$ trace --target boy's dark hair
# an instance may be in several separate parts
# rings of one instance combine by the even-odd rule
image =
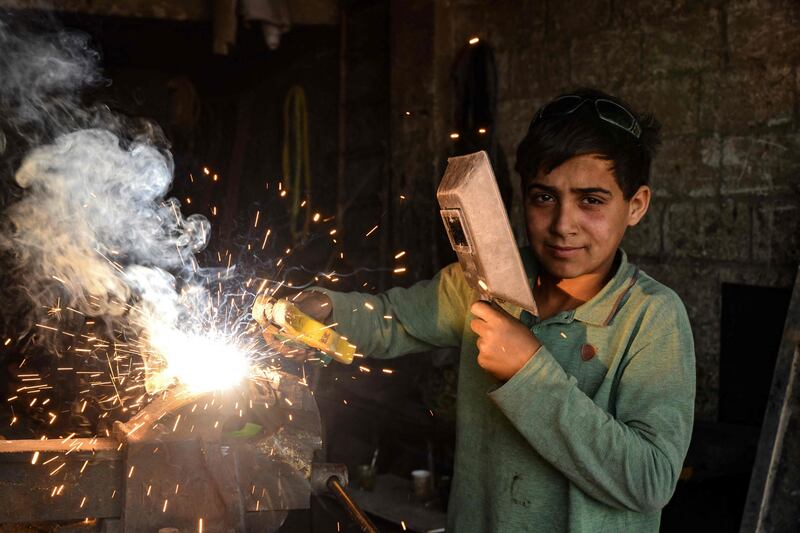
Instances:
[[[572,157],[589,154],[596,154],[612,163],[612,170],[626,199],[630,199],[640,186],[649,184],[651,163],[660,142],[659,133],[661,126],[652,114],[640,115],[621,99],[592,88],[581,88],[560,96],[551,103],[567,95],[574,95],[587,99],[572,112],[551,116],[546,113],[540,118],[541,109],[537,112],[531,123],[527,134],[518,147],[515,169],[521,176],[524,186],[529,179],[536,176],[539,170],[548,173]],[[594,103],[597,99],[610,101],[624,108],[636,119],[641,129],[638,139],[632,132],[601,118]]]

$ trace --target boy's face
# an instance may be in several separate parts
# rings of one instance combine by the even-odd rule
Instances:
[[[628,226],[636,225],[647,211],[650,198],[650,187],[643,186],[627,201],[610,168],[612,163],[593,155],[581,155],[568,160],[547,174],[541,172],[527,183],[524,191],[527,232],[532,249],[543,268],[551,275],[560,279],[573,279],[589,274],[606,275],[612,267],[616,251]]]

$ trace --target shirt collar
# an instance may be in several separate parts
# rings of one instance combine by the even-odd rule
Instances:
[[[581,305],[573,311],[573,318],[582,322],[598,326],[607,326],[611,321],[620,307],[625,296],[633,286],[638,278],[639,270],[636,266],[628,262],[626,253],[620,247],[618,251],[619,257],[619,264],[613,277],[593,298]],[[519,251],[532,288],[538,276],[538,263],[530,247],[525,247]]]

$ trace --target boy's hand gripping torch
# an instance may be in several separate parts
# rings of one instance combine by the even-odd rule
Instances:
[[[284,337],[281,342],[291,341],[303,344],[319,351],[341,363],[351,364],[357,347],[349,343],[346,338],[335,332],[331,326],[327,326],[301,311],[293,302],[287,299],[279,299],[266,295],[261,295],[257,297],[252,310],[253,317],[266,332],[277,338]]]

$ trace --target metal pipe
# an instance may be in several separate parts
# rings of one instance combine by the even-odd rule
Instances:
[[[116,453],[121,458],[121,449],[120,442],[111,438],[71,438],[67,439],[49,439],[45,440],[37,439],[0,440],[0,454],[9,453],[9,454],[30,452],[51,453],[102,452]]]
[[[335,495],[340,502],[347,510],[356,523],[360,526],[362,531],[369,533],[379,533],[379,531],[373,523],[357,505],[339,482],[338,476],[331,476],[327,482],[327,486],[331,493]]]

